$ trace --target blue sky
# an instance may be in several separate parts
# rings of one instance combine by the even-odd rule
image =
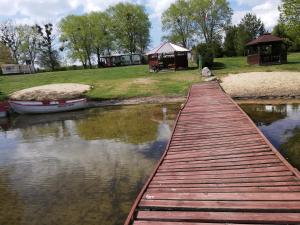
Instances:
[[[174,0],[47,0],[0,0],[0,21],[8,19],[14,19],[17,23],[28,24],[41,23],[49,21],[56,23],[63,17],[69,14],[81,14],[92,11],[100,10],[104,10],[111,5],[121,2],[131,2],[144,5],[150,17],[152,25],[151,32],[151,47],[154,47],[160,44],[162,35],[160,19],[162,13]],[[279,17],[278,6],[281,0],[229,0],[231,6],[234,11],[232,22],[236,25],[247,12],[255,13],[265,24],[267,29],[271,30],[276,23]]]

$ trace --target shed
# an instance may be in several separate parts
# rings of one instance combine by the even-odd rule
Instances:
[[[2,64],[1,66],[2,72],[4,75],[15,74],[27,74],[34,73],[34,69],[32,65],[28,65],[12,64]]]
[[[162,44],[158,47],[152,50],[147,53],[148,57],[149,66],[149,70],[152,72],[158,71],[166,69],[174,69],[172,70],[184,69],[188,68],[188,53],[191,51],[187,49],[169,42]]]
[[[267,33],[263,35],[262,35],[246,44],[247,48],[247,60],[248,64],[253,65],[267,65],[278,64],[287,63],[287,47],[283,41],[283,39],[279,37],[269,34],[271,33]]]

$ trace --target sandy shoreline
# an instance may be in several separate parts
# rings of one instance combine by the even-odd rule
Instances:
[[[230,74],[222,79],[220,84],[223,88],[231,97],[241,99],[272,99],[276,98],[283,99],[300,98],[300,72],[250,72],[252,73]]]

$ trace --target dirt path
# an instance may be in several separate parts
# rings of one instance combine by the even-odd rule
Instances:
[[[222,78],[221,84],[225,91],[230,95],[235,98],[276,98],[280,97],[287,98],[300,98],[300,72],[250,72],[252,73],[230,74],[229,76]]]

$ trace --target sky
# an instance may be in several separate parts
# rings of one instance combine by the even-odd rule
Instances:
[[[146,10],[149,15],[152,24],[151,31],[151,42],[150,47],[155,47],[161,43],[161,38],[163,35],[161,28],[161,14],[176,0],[0,0],[0,22],[8,19],[12,19],[16,21],[16,23],[24,24],[45,23],[49,21],[54,23],[58,23],[60,19],[67,15],[72,14],[78,15],[93,11],[104,10],[110,6],[120,2],[128,2],[137,3],[145,6]],[[230,5],[234,12],[232,19],[232,24],[237,24],[246,13],[250,12],[255,14],[264,22],[266,29],[270,31],[276,24],[279,17],[278,7],[281,1],[279,0],[229,0]]]

